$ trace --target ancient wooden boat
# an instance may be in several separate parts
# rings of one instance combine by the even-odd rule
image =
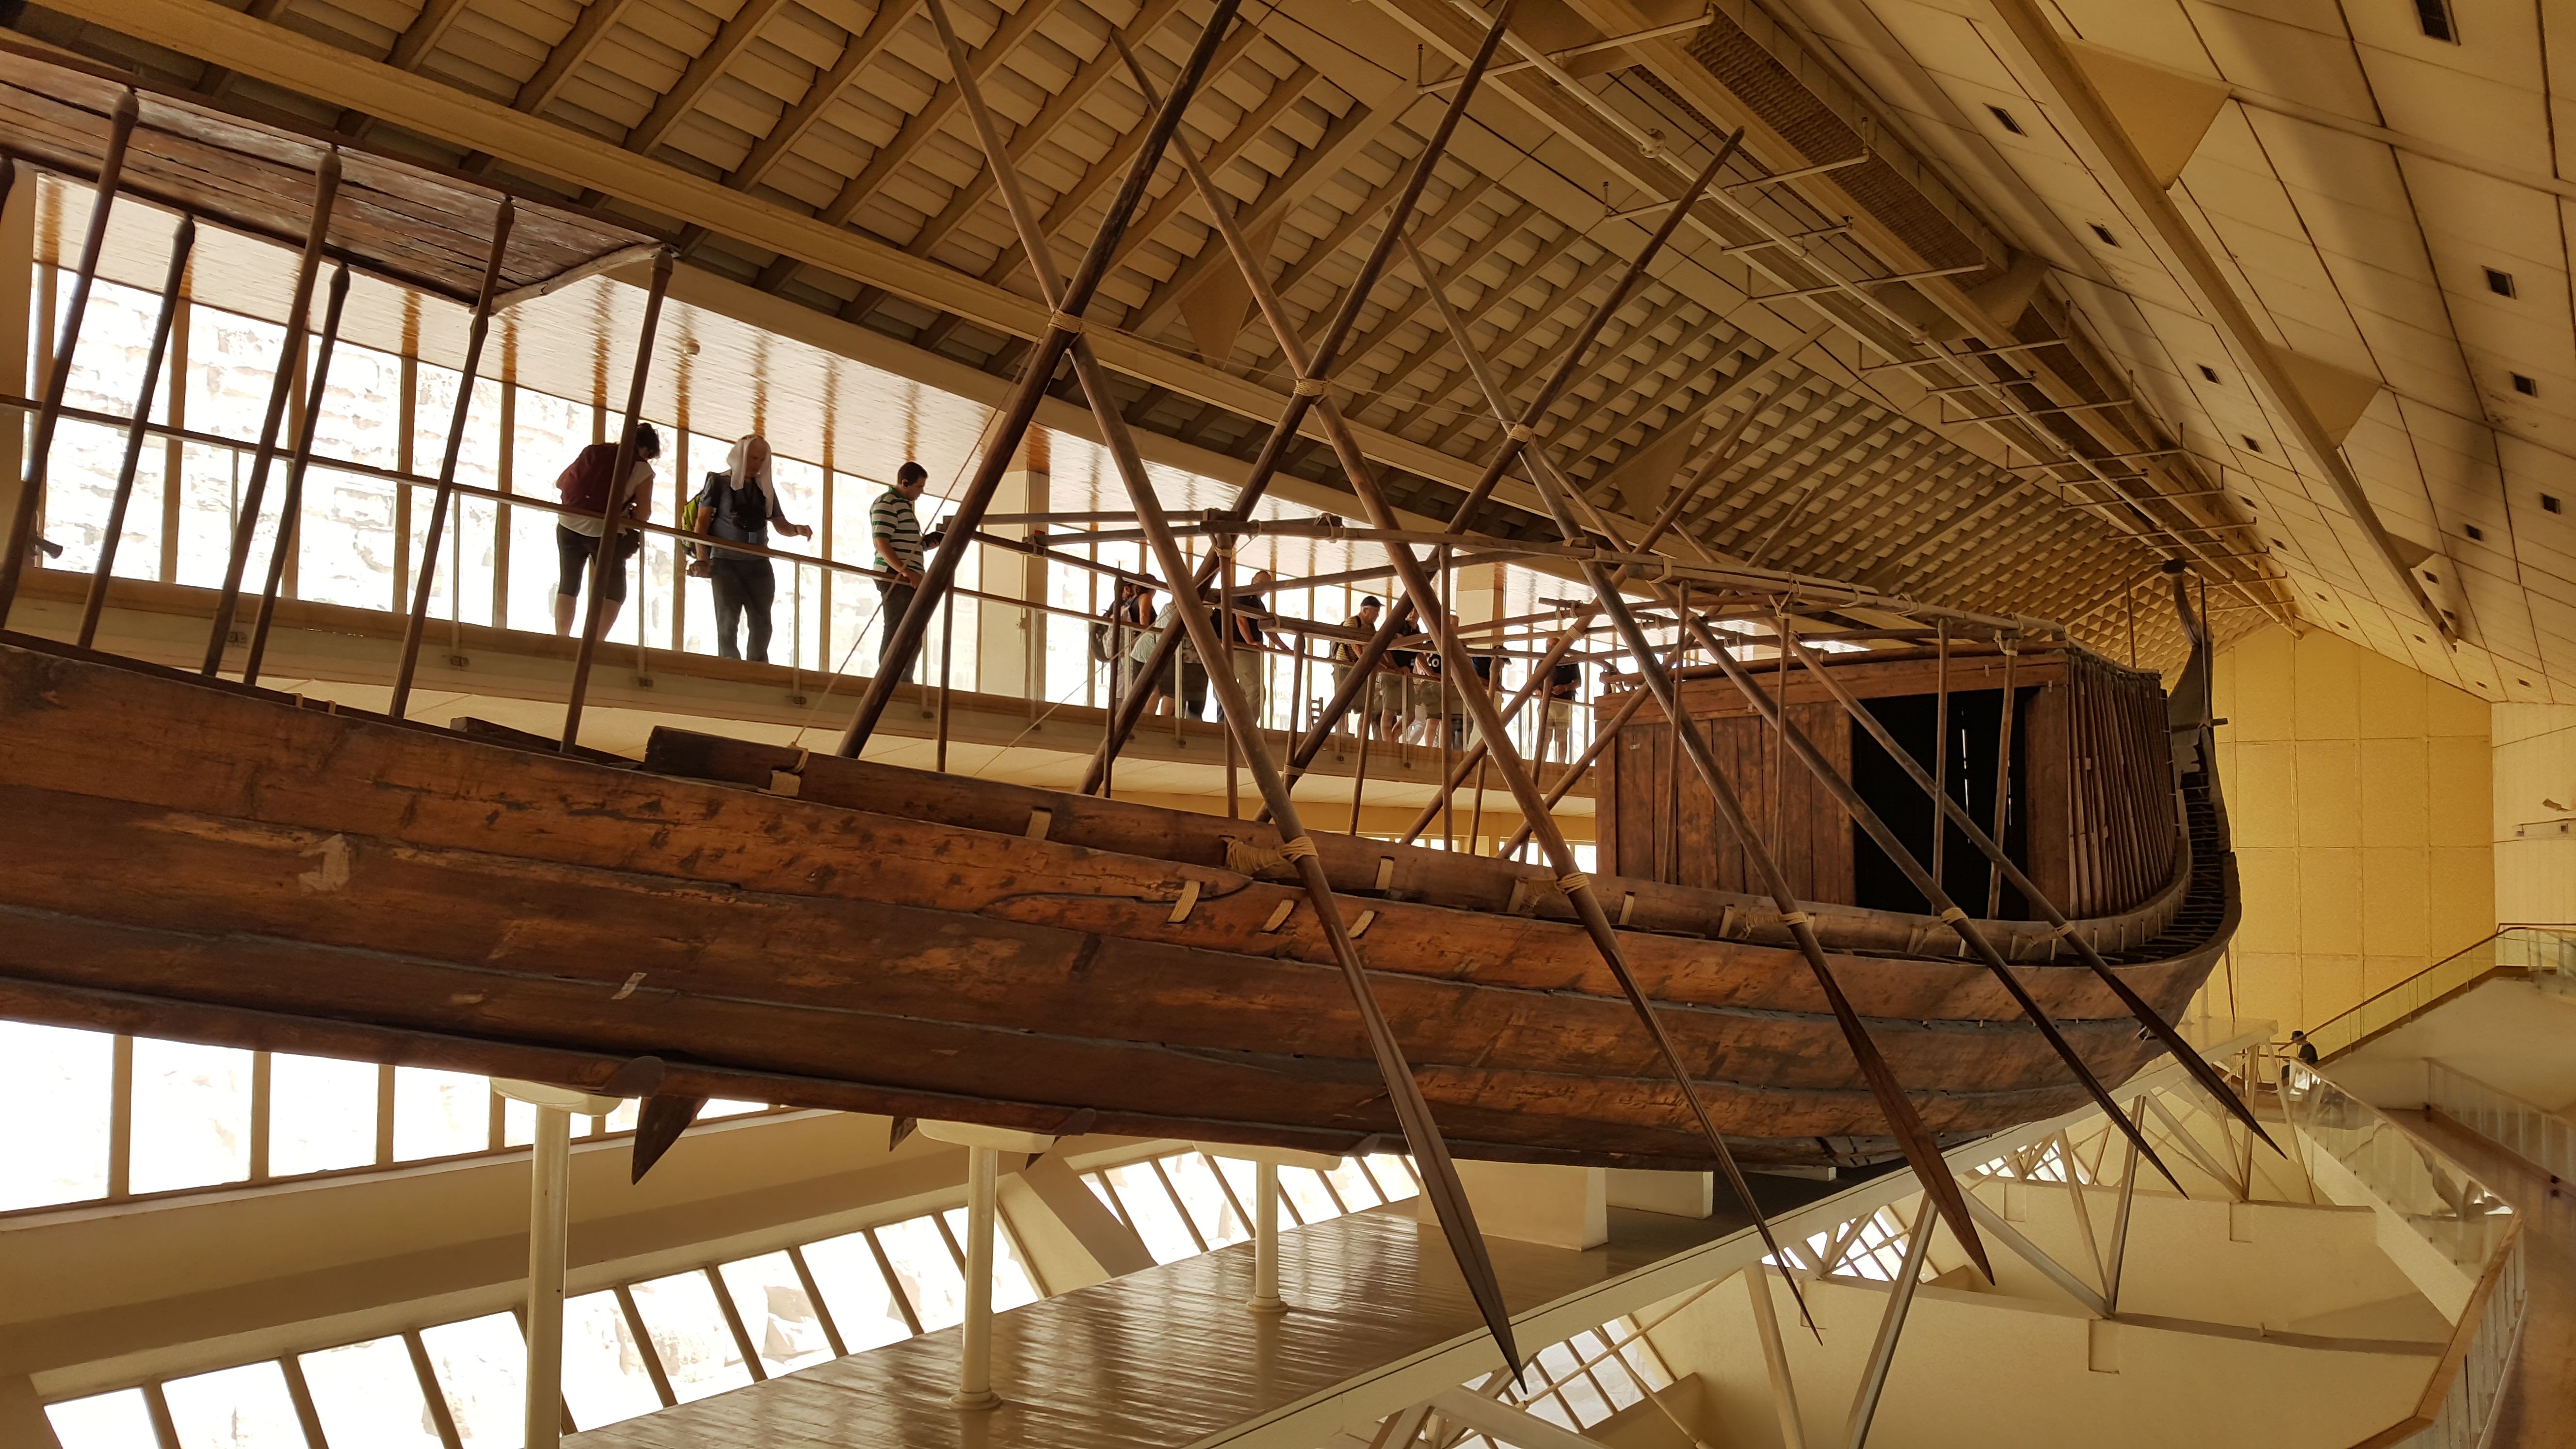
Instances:
[[[1269,827],[666,730],[640,766],[548,753],[7,635],[0,658],[0,1017],[549,1080],[625,1094],[709,1095],[1064,1132],[1092,1130],[1353,1152],[1402,1144],[1347,988]],[[1475,1158],[1706,1169],[1711,1157],[1646,1036],[1544,868],[1321,833],[1315,838],[1385,1008],[1454,1153]],[[1869,1162],[1896,1150],[1820,993],[1769,902],[1743,893],[1689,805],[1701,785],[1658,764],[1651,717],[1613,742],[1598,890],[1721,1129],[1747,1164]],[[2238,916],[2223,808],[2211,775],[2177,770],[2155,681],[2063,648],[2018,658],[2013,846],[2045,888],[2088,906],[2075,927],[2156,1010],[2176,1017],[2209,972]],[[1931,1129],[1947,1141],[2076,1107],[2084,1094],[2005,993],[1936,917],[1870,903],[1818,802],[1772,769],[1738,708],[1697,682],[1683,696],[1736,751],[1750,801],[1777,777],[1832,968]],[[2161,1050],[2043,921],[1996,919],[1989,928],[2017,974],[2103,1081],[2118,1082]],[[1840,655],[1833,667],[1886,716],[1925,687],[1927,664],[1912,656]],[[1942,664],[1959,717],[2003,716],[1996,655]],[[1791,708],[1846,757],[1869,750],[1790,678]]]

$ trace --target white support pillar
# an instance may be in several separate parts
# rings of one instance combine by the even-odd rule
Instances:
[[[1757,1263],[1743,1272],[1757,1332],[1763,1349],[1776,1413],[1780,1422],[1784,1449],[1805,1449],[1802,1417],[1797,1402],[1791,1368],[1780,1331],[1769,1268]]]
[[[561,1389],[564,1299],[568,1257],[570,1121],[573,1114],[604,1115],[619,1108],[622,1100],[531,1082],[497,1079],[491,1084],[500,1095],[532,1105],[536,1115],[531,1182],[527,1304],[524,1449],[555,1449],[561,1439],[563,1416]]]
[[[987,1409],[1001,1402],[991,1387],[992,1285],[998,1168],[998,1153],[989,1146],[972,1146],[969,1150],[965,1301],[959,1386],[953,1402],[962,1409]]]
[[[1278,1206],[1280,1195],[1278,1172],[1281,1167],[1301,1167],[1327,1174],[1340,1168],[1344,1158],[1294,1149],[1199,1142],[1191,1144],[1206,1156],[1253,1163],[1255,1170],[1255,1202],[1250,1205],[1254,1238],[1254,1276],[1245,1306],[1255,1312],[1284,1312],[1288,1306],[1280,1295]]]
[[[1256,1163],[1254,1222],[1255,1264],[1252,1290],[1246,1305],[1259,1312],[1284,1312],[1285,1304],[1279,1294],[1278,1252],[1278,1204],[1280,1191],[1277,1165],[1267,1162]]]
[[[917,1125],[922,1137],[968,1148],[965,1298],[957,1390],[949,1401],[960,1410],[990,1410],[1003,1402],[992,1386],[992,1280],[998,1221],[999,1156],[1004,1150],[1028,1155],[1043,1152],[1054,1144],[1053,1136],[959,1122],[923,1121]]]
[[[1927,1192],[1912,1225],[1908,1245],[1850,1412],[1848,1449],[1864,1449],[1892,1362],[1938,1223],[1935,1205]]]

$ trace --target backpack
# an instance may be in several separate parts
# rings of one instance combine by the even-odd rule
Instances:
[[[619,445],[614,442],[600,442],[585,446],[557,480],[558,491],[566,506],[596,517],[604,513],[610,500],[612,477]]]

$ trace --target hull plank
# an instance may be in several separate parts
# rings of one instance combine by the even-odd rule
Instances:
[[[667,1090],[1057,1130],[1079,1127],[1349,1151],[1396,1131],[1353,1007],[1302,892],[1269,877],[1267,827],[838,760],[805,760],[796,796],[742,787],[799,764],[792,751],[666,732],[644,772],[345,715],[43,651],[0,645],[0,728],[12,746],[0,786],[0,837],[29,844],[0,876],[0,1010],[29,1019],[604,1086],[652,1075]],[[1323,858],[1376,897],[1341,903],[1426,1096],[1461,1155],[1624,1165],[1708,1166],[1680,1097],[1588,942],[1511,864],[1326,835]],[[1700,929],[1625,932],[1636,969],[1723,1129],[1754,1162],[1862,1159],[1888,1151],[1877,1114],[1802,963],[1735,917],[1725,893],[1646,885],[1656,918]],[[2082,1097],[1998,987],[1971,961],[1904,953],[1919,928],[1849,910],[1832,966],[1933,1131],[1966,1135],[2065,1109]],[[2161,1010],[2180,1012],[2233,927],[2232,883],[2210,803],[2206,843],[2166,891],[2174,902],[2121,974]],[[2118,1081],[2154,1054],[2089,972],[2033,962],[2015,969],[2102,1077]]]

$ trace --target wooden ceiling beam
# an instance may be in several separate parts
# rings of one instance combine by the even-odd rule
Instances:
[[[1062,232],[1099,198],[1099,194],[1123,176],[1136,147],[1142,144],[1145,128],[1139,125],[1129,127],[1073,186],[1060,194],[1041,219],[1040,230],[1050,238]],[[1227,73],[1261,35],[1255,28],[1241,25],[1222,42],[1207,73],[1210,86]],[[984,281],[998,284],[1022,264],[1022,249],[1016,237],[1006,244],[996,262],[982,273]]]
[[[757,186],[860,75],[873,63],[912,13],[917,0],[881,0],[864,30],[851,34],[830,68],[819,73],[804,94],[753,147],[742,163],[725,177],[726,186],[745,192]]]
[[[1079,66],[1066,85],[1050,96],[1027,124],[1016,129],[1005,148],[1013,164],[1024,166],[1035,151],[1067,121],[1079,113],[1092,93],[1113,74],[1124,70],[1115,46],[1104,39],[1097,53]],[[997,176],[993,168],[983,167],[917,233],[905,249],[914,256],[926,256],[995,190]],[[1131,47],[1140,48],[1180,9],[1181,0],[1148,0],[1123,30]]]
[[[1288,168],[1250,201],[1237,206],[1232,222],[1246,236],[1260,235],[1287,216],[1396,125],[1418,95],[1400,75],[1389,80],[1381,90],[1353,96],[1353,104],[1327,127],[1314,145],[1302,149]],[[1167,324],[1182,298],[1213,273],[1235,266],[1224,245],[1212,231],[1197,253],[1182,263],[1170,279],[1155,287],[1129,317],[1129,327],[1149,336]]]
[[[1888,427],[1856,434],[1853,444],[1805,469],[1796,481],[1777,490],[1784,501],[1780,512],[1762,532],[1760,541],[1748,554],[1755,566],[1773,566],[1804,533],[1819,501],[1833,495],[1839,484],[1857,489],[1887,469],[1902,465],[1909,440],[1901,428]]]
[[[789,0],[743,0],[739,10],[719,27],[706,49],[693,59],[670,89],[661,95],[643,120],[630,130],[623,145],[640,154],[650,153],[690,111],[728,65],[733,62]]]
[[[551,49],[537,71],[521,85],[510,104],[513,110],[532,115],[541,112],[556,98],[564,84],[626,13],[635,0],[590,0],[566,36]]]
[[[1704,494],[1676,524],[1694,537],[1706,537],[1712,524],[1736,497],[1779,461],[1781,448],[1801,446],[1795,430],[1844,399],[1822,379],[1810,373],[1795,385],[1775,393],[1768,403],[1780,407],[1783,416],[1753,439],[1740,441],[1733,457],[1727,461]],[[1801,390],[1811,393],[1803,403],[1792,401]]]
[[[1584,442],[1584,454],[1596,462],[1595,480],[1669,435],[1675,427],[1696,429],[1709,403],[1730,391],[1744,375],[1744,369],[1719,377],[1715,369],[1728,356],[1744,355],[1748,343],[1760,347],[1746,334],[1738,334],[1715,347],[1701,365],[1687,365],[1620,417],[1615,425],[1605,425],[1597,437]],[[1603,445],[1616,439],[1631,423],[1645,429],[1645,418],[1668,403],[1675,410],[1662,429],[1644,430],[1636,443],[1623,447],[1615,457],[1603,455]],[[1686,393],[1704,384],[1708,390],[1696,400],[1676,400],[1676,394]],[[1646,370],[1655,372],[1667,358],[1660,358]],[[1685,333],[1684,342],[1698,340]]]
[[[1278,114],[1299,97],[1316,74],[1302,64],[1296,73],[1280,79],[1262,105],[1249,112],[1202,157],[1211,171],[1230,163],[1274,122]],[[1119,160],[1121,175],[1141,130],[1131,130],[1099,165],[1095,165],[1076,188],[1062,195],[1040,223],[1041,233],[1051,239],[1077,220],[1088,201],[1094,179],[1115,179],[1102,174],[1109,160]],[[1113,271],[1175,216],[1193,195],[1192,187],[1175,183],[1135,216],[1111,261]],[[1003,286],[1026,261],[1026,252],[1016,237],[1006,244],[993,264],[983,274],[984,281]],[[1231,50],[1220,49],[1210,79],[1224,73],[1216,68],[1238,58],[1258,32],[1246,27],[1228,38],[1246,43]],[[925,333],[922,345],[936,349],[954,334],[956,322],[945,318]],[[1130,320],[1123,330],[1138,332]]]
[[[1273,291],[1285,300],[1290,292],[1303,283],[1369,227],[1404,188],[1411,168],[1399,163],[1387,181],[1373,189],[1328,232],[1314,240],[1296,262],[1288,265],[1274,284]],[[1333,305],[1329,302],[1310,311],[1314,315],[1330,315]]]
[[[1438,277],[1427,284],[1417,272],[1404,277],[1412,286],[1402,301],[1386,307],[1373,327],[1343,350],[1345,368],[1361,366],[1374,351],[1395,345],[1395,335],[1427,306],[1431,297],[1430,286],[1453,286],[1541,214],[1536,204],[1524,202],[1510,214],[1497,220],[1484,234],[1466,243],[1456,261],[1442,268]],[[1426,248],[1465,215],[1491,184],[1481,177],[1455,191],[1441,212],[1408,233],[1415,247]],[[1390,386],[1394,373],[1379,373],[1371,390],[1382,392]],[[1340,307],[1339,292],[1320,312],[1328,313]],[[1430,341],[1447,337],[1444,329],[1431,330]]]
[[[1262,102],[1247,112],[1225,136],[1201,154],[1201,163],[1213,179],[1279,122],[1321,77],[1317,71],[1301,62],[1295,71],[1276,80]],[[1129,260],[1198,198],[1195,187],[1175,183],[1145,209],[1130,228],[1113,257],[1113,268]],[[1212,227],[1202,241],[1202,248],[1224,249]]]
[[[1657,344],[1625,373],[1616,387],[1605,387],[1601,393],[1551,429],[1570,449],[1576,447],[1573,435],[1621,398],[1638,398],[1643,405],[1635,409],[1621,411],[1594,436],[1585,438],[1580,445],[1581,452],[1592,453],[1655,404],[1642,401],[1649,396],[1659,398],[1695,377],[1694,370],[1686,365],[1678,376],[1653,384],[1647,380],[1660,377],[1664,367],[1702,341],[1712,344],[1711,365],[1739,344],[1742,337],[1712,312],[1701,325],[1684,322],[1673,339]]]
[[[1544,270],[1584,237],[1580,229],[1567,224],[1536,248],[1531,256],[1497,284],[1484,290],[1461,314],[1461,326],[1469,335],[1491,312],[1531,285],[1541,285]],[[1380,375],[1373,388],[1382,399],[1395,394],[1425,368],[1460,345],[1444,327],[1435,331],[1416,349]],[[1463,359],[1457,369],[1444,368],[1436,382],[1425,386],[1419,399],[1403,411],[1398,427],[1408,427],[1426,406],[1473,381]],[[1515,345],[1534,322],[1549,312],[1553,296],[1531,304],[1521,326],[1486,351],[1485,356],[1498,357]],[[1575,285],[1586,286],[1616,263],[1606,253],[1593,271],[1579,272]]]
[[[1842,496],[1840,505],[1803,530],[1790,547],[1807,552],[1830,550],[1848,568],[1856,563],[1858,552],[1881,540],[1889,541],[1910,514],[1893,512],[1901,489],[1910,500],[1909,511],[1936,496],[1925,491],[1945,487],[1945,480],[1965,469],[1970,460],[1926,429],[1908,428],[1906,434],[1917,446],[1915,458],[1938,466],[1891,468],[1869,482],[1868,486]]]
[[[1880,519],[1907,495],[1894,481],[1862,499],[1862,508],[1854,508],[1839,519],[1839,526],[1823,540],[1837,549],[1869,549],[1861,556],[1849,561],[1868,568],[1868,559],[1884,557],[1905,542],[1892,526],[1880,526]],[[1924,449],[1924,455],[1943,460],[1927,482],[1928,487],[1943,487],[1960,474],[1975,474],[1987,466],[1983,458],[1947,447],[1947,439],[1925,428],[1913,428]]]
[[[1784,498],[1799,482],[1864,444],[1878,423],[1861,408],[1848,408],[1823,421],[1806,438],[1794,440],[1739,481],[1733,495],[1736,503],[1723,519],[1707,518],[1700,535],[1714,547],[1726,548],[1729,536],[1739,540],[1753,531],[1767,506]]]
[[[963,98],[954,78],[939,81],[920,110],[905,119],[896,133],[874,151],[858,175],[850,180],[825,214],[843,223],[865,197],[877,191],[957,114]],[[1053,0],[1025,0],[1018,11],[1007,14],[985,44],[969,53],[974,80],[982,82],[1035,31],[1053,9]],[[909,4],[911,0],[887,0],[888,5]],[[908,249],[915,255],[925,255],[927,249]],[[978,174],[990,175],[990,167],[981,167]],[[841,205],[846,198],[855,198],[848,207]]]
[[[1639,322],[1622,328],[1616,340],[1604,338],[1594,344],[1591,374],[1605,390],[1614,386],[1602,374],[1608,363],[1625,355],[1628,348],[1646,338],[1692,303],[1691,299],[1676,291]],[[1507,401],[1516,398],[1526,385],[1544,378],[1560,363],[1567,349],[1581,339],[1583,328],[1571,325],[1502,383],[1502,395]],[[1445,450],[1448,443],[1466,429],[1472,419],[1462,418],[1435,433],[1432,446]],[[1564,400],[1582,408],[1582,396],[1576,392]],[[1638,296],[1621,307],[1623,313],[1643,299],[1642,287]],[[1552,436],[1559,425],[1550,419],[1545,426]]]
[[[1854,534],[1884,522],[1883,506],[1900,489],[1955,462],[1956,453],[1911,430],[1899,428],[1868,459],[1848,464],[1820,482],[1793,524],[1776,535],[1764,553],[1774,567],[1788,567],[1785,561],[1825,555],[1832,562],[1827,544],[1839,534]],[[1847,568],[1848,556],[1839,560]]]

